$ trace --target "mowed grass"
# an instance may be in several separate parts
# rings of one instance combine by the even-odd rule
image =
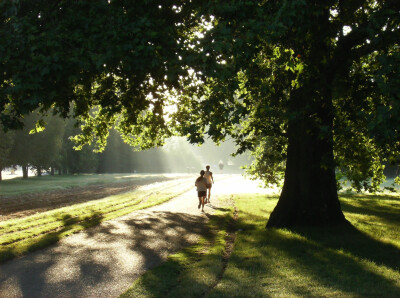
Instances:
[[[19,195],[27,193],[35,193],[49,191],[69,189],[79,187],[84,187],[92,185],[96,185],[116,183],[141,181],[141,182],[158,180],[172,178],[172,174],[168,175],[160,174],[81,174],[77,175],[53,175],[55,176],[48,175],[40,177],[30,177],[27,179],[17,178],[0,181],[0,196],[10,196]],[[174,177],[184,176],[182,175],[176,175]]]
[[[104,221],[122,216],[136,210],[150,207],[159,204],[179,195],[193,188],[193,178],[187,178],[167,182],[163,182],[139,188],[133,191],[107,197],[102,199],[74,205],[53,210],[18,219],[4,221],[0,223],[0,263],[35,250],[41,248],[45,247],[69,235],[80,231]]]
[[[265,225],[269,216],[277,202],[277,196],[255,195],[234,196],[239,215],[236,224],[236,238],[233,252],[228,261],[226,270],[223,269],[223,236],[210,247],[196,247],[199,252],[188,262],[177,262],[181,255],[172,256],[167,263],[156,269],[148,272],[133,284],[123,296],[138,297],[178,296],[237,297],[267,297],[271,296],[296,297],[400,297],[400,197],[391,195],[378,196],[364,195],[344,196],[340,198],[343,210],[353,227],[327,228],[265,229]],[[170,279],[168,286],[164,284],[165,277],[176,275],[180,277]],[[216,225],[224,236],[225,230],[224,225]]]

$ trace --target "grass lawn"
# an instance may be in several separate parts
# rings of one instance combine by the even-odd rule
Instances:
[[[368,195],[341,196],[340,200],[346,217],[352,224],[352,228],[303,228],[294,230],[276,229],[265,229],[265,224],[277,201],[277,196],[255,195],[233,196],[238,213],[238,218],[235,224],[236,236],[233,253],[224,262],[225,236],[233,213],[231,209],[216,214],[210,222],[211,226],[219,232],[205,238],[196,246],[172,256],[166,263],[144,274],[123,296],[128,297],[194,296],[221,297],[266,297],[271,296],[298,297],[302,296],[353,297],[400,297],[400,197],[391,195],[374,196]]]
[[[53,175],[55,176],[48,175],[40,177],[34,176],[27,179],[19,178],[0,181],[0,196],[10,196],[28,193],[34,193],[47,191],[62,190],[78,187],[83,187],[91,185],[127,182],[132,181],[141,181],[159,179],[171,177],[172,174],[114,174],[81,174],[77,175]]]
[[[0,263],[35,250],[41,248],[45,247],[69,235],[80,231],[104,221],[122,216],[136,210],[142,209],[159,204],[177,196],[193,188],[193,178],[186,178],[165,182],[157,183],[139,188],[135,190],[97,200],[52,210],[17,219],[9,220],[0,222]]]

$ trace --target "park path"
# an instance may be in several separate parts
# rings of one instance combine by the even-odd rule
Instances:
[[[233,175],[220,181],[216,178],[216,182],[213,188],[211,203],[205,207],[205,213],[201,213],[197,206],[198,201],[194,189],[175,198],[163,204],[135,212],[116,219],[104,222],[98,226],[63,239],[52,247],[35,252],[21,258],[10,261],[0,266],[0,297],[117,297],[129,287],[131,283],[147,270],[165,261],[167,256],[195,242],[205,230],[205,224],[210,214],[220,207],[218,198],[222,194],[253,191],[257,189],[256,183],[246,182],[240,175]]]

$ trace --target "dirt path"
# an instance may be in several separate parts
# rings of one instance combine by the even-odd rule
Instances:
[[[214,185],[211,203],[205,207],[205,213],[201,213],[197,207],[197,198],[194,190],[177,197],[163,204],[144,210],[132,213],[123,217],[105,222],[98,226],[64,239],[52,247],[6,263],[0,267],[0,297],[117,297],[129,287],[133,281],[147,270],[163,262],[169,254],[173,253],[195,242],[201,234],[205,232],[205,224],[210,214],[220,207],[219,197],[223,194],[237,191],[238,185],[244,191],[252,191],[248,188],[243,188],[243,179],[239,176],[233,176]]]

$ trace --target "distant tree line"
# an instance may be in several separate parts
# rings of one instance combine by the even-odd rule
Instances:
[[[24,178],[29,177],[28,169],[33,169],[35,175],[40,176],[44,173],[49,174],[108,173],[125,173],[144,172],[148,173],[178,172],[187,172],[194,168],[201,167],[200,159],[183,144],[172,144],[180,147],[169,152],[156,148],[140,152],[136,151],[129,145],[124,143],[116,130],[110,130],[107,146],[103,152],[97,153],[93,151],[94,145],[85,146],[79,151],[74,149],[74,143],[69,139],[80,132],[80,128],[75,126],[76,120],[72,118],[62,119],[55,116],[48,116],[43,119],[47,124],[45,131],[35,132],[36,124],[40,117],[35,114],[31,114],[24,119],[25,124],[24,129],[5,132],[0,126],[0,170],[10,167],[21,166]]]

